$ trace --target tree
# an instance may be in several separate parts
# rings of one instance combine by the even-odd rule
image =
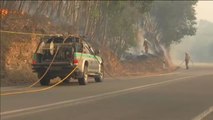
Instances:
[[[180,42],[183,37],[187,35],[191,35],[189,36],[195,35],[196,31],[196,26],[195,28],[196,23],[195,10],[194,8],[196,3],[197,3],[197,0],[193,1],[157,1],[153,2],[153,5],[151,10],[150,13],[155,19],[158,25],[158,29],[162,36],[161,35],[160,42],[167,48],[169,48],[172,43],[176,42]]]
[[[196,31],[196,23],[195,10],[194,8],[197,2],[198,1],[155,1],[152,3],[152,7],[149,13],[144,16],[143,17],[143,27],[145,31],[145,38],[146,38],[152,42],[152,47],[154,52],[161,57],[165,57],[166,58],[169,65],[172,65],[170,54],[170,45],[174,43],[178,43],[181,42],[182,38],[185,36],[190,36],[195,35]]]
[[[55,24],[59,24],[60,26],[64,26],[63,32],[69,32],[71,31],[76,33],[85,34],[89,36],[93,39],[92,42],[99,44],[103,44],[111,48],[113,52],[120,56],[131,46],[134,46],[136,43],[136,33],[137,29],[135,29],[134,25],[139,23],[138,22],[141,16],[146,12],[150,10],[150,6],[152,1],[20,1],[1,1],[2,7],[11,10],[15,10],[20,12],[24,12],[36,17],[42,15],[47,16],[53,20]]]

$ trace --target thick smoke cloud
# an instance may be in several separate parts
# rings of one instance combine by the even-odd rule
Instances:
[[[213,23],[205,20],[201,20],[198,25],[198,27],[197,32],[195,36],[188,36],[184,38],[180,44],[173,45],[171,48],[171,56],[173,57],[174,61],[179,62],[183,60],[184,58],[184,53],[187,52],[191,55],[191,57],[194,62],[205,63],[213,63],[213,36],[212,38],[213,32]]]

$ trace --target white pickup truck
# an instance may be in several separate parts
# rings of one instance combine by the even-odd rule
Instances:
[[[94,78],[96,82],[100,82],[103,80],[104,74],[103,64],[103,60],[99,55],[98,57],[99,51],[93,49],[84,39],[85,38],[78,35],[71,35],[67,37],[59,36],[43,37],[38,45],[38,46],[33,56],[32,67],[33,71],[37,73],[39,79],[40,78],[42,77],[46,70],[48,70],[44,77],[40,80],[40,84],[43,85],[49,85],[51,79],[56,77],[60,77],[62,79],[65,77],[77,66],[77,68],[71,76],[72,78],[77,79],[80,85],[86,85],[88,82],[88,77],[94,77]],[[70,78],[66,79],[69,80]],[[48,69],[49,66],[49,71]]]

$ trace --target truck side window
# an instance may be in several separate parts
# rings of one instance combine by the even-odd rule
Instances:
[[[89,48],[87,44],[84,44],[83,48],[83,52],[87,54],[88,54],[91,52],[88,50]]]
[[[75,43],[75,51],[78,52],[83,52],[83,47],[82,43]]]

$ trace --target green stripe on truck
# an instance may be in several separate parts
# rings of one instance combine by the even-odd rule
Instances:
[[[91,58],[98,59],[99,61],[103,60],[98,56],[93,55],[89,54],[79,53],[74,53],[74,57],[78,58],[82,57]]]

